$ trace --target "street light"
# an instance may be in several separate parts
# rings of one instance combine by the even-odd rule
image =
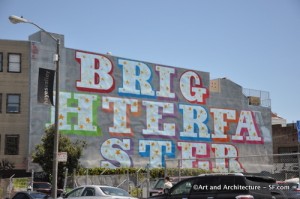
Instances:
[[[9,18],[10,22],[14,24],[21,23],[27,23],[31,24],[35,26],[43,32],[45,33],[53,39],[56,43],[56,53],[54,57],[54,61],[56,62],[56,82],[55,103],[55,125],[54,140],[53,159],[53,163],[52,188],[52,192],[51,194],[54,199],[57,198],[57,184],[58,164],[58,147],[59,129],[58,125],[59,113],[59,62],[60,56],[59,52],[60,40],[36,24],[27,20],[25,18],[12,15]]]

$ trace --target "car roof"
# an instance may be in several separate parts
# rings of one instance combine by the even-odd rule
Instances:
[[[227,175],[232,176],[244,176],[244,174],[240,173],[205,173],[203,174],[198,175],[201,176],[229,176]]]
[[[113,186],[103,185],[93,184],[90,184],[86,185],[81,185],[82,187],[89,186],[98,186],[105,187],[103,186],[107,187],[111,187]]]
[[[22,193],[29,194],[29,195],[36,194],[43,195],[47,196],[48,194],[36,191],[19,191],[14,194]]]
[[[40,193],[42,192],[34,191],[19,191],[17,192],[15,193]],[[42,194],[44,194],[43,192]]]
[[[78,187],[103,187],[116,188],[120,189],[122,188],[112,186],[104,185],[98,185],[92,184],[94,185],[82,185]]]
[[[206,174],[201,174],[198,176],[193,176],[189,178],[185,178],[181,180],[183,181],[187,179],[197,178],[206,177],[214,177],[229,176],[244,177],[249,180],[254,181],[262,181],[272,183],[276,183],[276,180],[273,178],[268,176],[250,175],[245,175],[241,173],[210,173]]]
[[[288,182],[299,183],[299,178],[289,178],[291,179],[286,179],[285,182]]]

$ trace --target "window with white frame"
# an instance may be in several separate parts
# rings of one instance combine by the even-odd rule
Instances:
[[[9,113],[20,113],[20,101],[21,95],[19,94],[7,94],[7,101],[6,112]]]
[[[5,155],[18,155],[19,153],[19,135],[5,135]]]
[[[9,53],[8,56],[8,72],[12,72],[17,73],[21,72],[21,54],[17,53]]]

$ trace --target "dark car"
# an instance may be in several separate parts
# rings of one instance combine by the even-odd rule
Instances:
[[[164,178],[159,178],[161,179],[156,180],[152,188],[150,189],[149,194],[151,196],[153,196],[158,195],[163,193],[164,182]]]
[[[255,199],[287,199],[284,193],[279,189],[275,179],[270,177],[252,176],[248,176],[241,174],[205,174],[199,176],[186,179],[183,180],[174,185],[171,189],[164,190],[164,194],[150,197],[152,199],[183,199],[181,198],[190,199]]]
[[[286,195],[288,199],[300,199],[300,184],[298,182],[286,181],[279,181],[281,182],[277,182],[279,186],[283,191]]]
[[[48,182],[33,182],[33,191],[35,191],[43,193],[50,195],[51,195],[52,187],[50,183]],[[63,190],[61,189],[57,189],[57,196],[60,196],[63,192]]]
[[[31,191],[19,191],[21,192],[17,192],[12,198],[13,199],[47,199],[51,197],[47,194],[39,192]]]
[[[160,178],[156,180],[152,188],[150,189],[149,194],[151,196],[153,196],[163,194],[163,190],[165,181],[164,178]],[[171,177],[170,180],[174,187],[174,183],[175,184],[182,179],[189,178],[185,176],[183,177]]]

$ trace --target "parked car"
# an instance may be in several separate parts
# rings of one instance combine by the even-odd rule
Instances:
[[[204,174],[199,176],[186,179],[183,180],[174,185],[171,189],[165,189],[164,194],[150,197],[148,198],[153,199],[176,199],[180,198],[193,199],[206,199],[210,198],[217,199],[280,199],[287,199],[284,193],[279,189],[275,179],[270,177],[254,176],[248,176],[241,174]]]
[[[19,191],[21,192],[17,192],[12,198],[13,199],[47,199],[51,197],[47,194],[39,192],[33,191]]]
[[[98,185],[85,185],[76,188],[72,190],[66,194],[63,194],[62,198],[66,198],[75,199],[75,198],[82,199],[87,199],[93,197],[93,198],[102,199],[138,199],[134,197],[131,197],[129,193],[126,191],[120,188],[110,186]]]
[[[277,182],[280,186],[286,195],[288,199],[300,199],[300,189],[299,178],[291,178],[293,179],[288,179],[284,181],[281,181]]]
[[[33,186],[32,190],[31,188],[28,188],[29,192],[31,190],[43,193],[50,195],[51,195],[52,187],[50,183],[48,182],[33,182]],[[63,192],[63,190],[61,189],[57,189],[57,196],[60,196]]]
[[[161,178],[157,179],[151,188],[149,192],[149,195],[152,196],[163,194],[163,190],[165,181],[164,178]],[[174,183],[175,185],[179,180],[184,179],[189,177],[183,176],[185,177],[171,177],[170,180],[174,187]]]
[[[152,196],[158,195],[163,193],[164,182],[164,178],[161,178],[157,179],[151,188],[149,192],[149,195]]]

